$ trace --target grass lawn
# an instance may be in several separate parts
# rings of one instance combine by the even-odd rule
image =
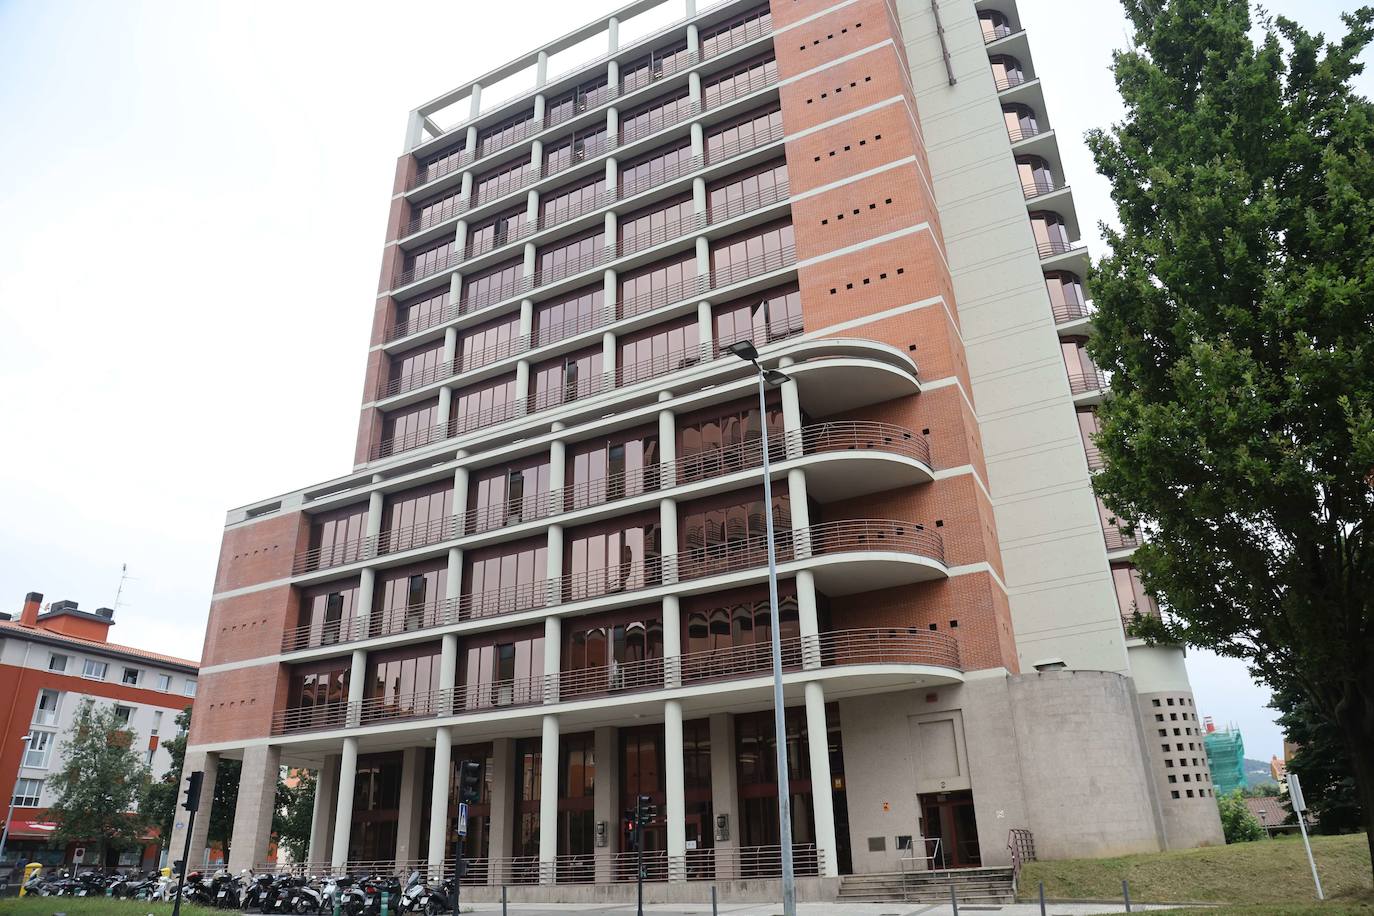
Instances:
[[[1374,912],[1369,853],[1365,835],[1354,835],[1312,838],[1313,852],[1326,896],[1338,898],[1322,908],[1316,905],[1311,875],[1300,837],[1281,837],[1240,844],[1102,859],[1032,862],[1024,866],[1020,886],[1022,899],[1034,899],[1038,882],[1043,881],[1047,898],[1096,900],[1121,899],[1121,880],[1128,880],[1133,902],[1212,902],[1249,905],[1278,905],[1271,909],[1246,908],[1245,912],[1273,916],[1298,916],[1309,913]],[[1227,912],[1227,908],[1206,910],[1214,915]]]
[[[0,914],[19,916],[50,916],[58,912],[79,916],[102,914],[126,914],[130,916],[146,916],[152,914],[167,916],[172,912],[172,904],[106,899],[38,897],[0,899]],[[182,914],[208,914],[214,911],[183,903]]]

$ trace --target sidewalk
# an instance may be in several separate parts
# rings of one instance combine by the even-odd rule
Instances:
[[[954,916],[950,904],[884,903],[833,903],[798,903],[798,916]],[[581,913],[600,913],[631,916],[636,913],[636,906],[632,903],[620,905],[592,904],[510,904],[507,909],[509,916],[536,916]],[[993,914],[1000,916],[1040,916],[1039,904],[1018,904],[1008,905],[971,903],[958,906],[960,915]],[[1092,916],[1125,912],[1124,904],[1049,904],[1045,907],[1047,916]],[[655,916],[712,916],[710,904],[656,904],[644,906],[645,913]],[[718,916],[781,916],[781,904],[720,904],[717,909]],[[501,904],[463,904],[462,913],[501,914]],[[1132,912],[1155,909],[1168,909],[1174,906],[1139,904],[1132,901]]]

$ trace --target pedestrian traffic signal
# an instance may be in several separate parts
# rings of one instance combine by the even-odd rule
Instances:
[[[638,825],[643,826],[649,825],[657,817],[657,806],[654,802],[652,796],[646,795],[638,795],[635,816]]]
[[[475,804],[480,800],[481,768],[481,763],[473,760],[463,760],[459,766],[459,802],[467,804]]]
[[[186,785],[182,806],[185,810],[193,812],[198,810],[204,774],[204,771],[194,771],[186,777]]]
[[[636,812],[633,810],[624,811],[623,827],[623,831],[625,839],[625,851],[632,852],[637,851],[639,847],[639,832],[636,820]]]

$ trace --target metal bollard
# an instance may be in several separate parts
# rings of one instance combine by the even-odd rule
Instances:
[[[714,884],[711,887],[711,906],[712,916],[718,916],[717,909],[717,890]]]
[[[1122,879],[1122,889],[1125,906],[1125,912],[1130,913],[1132,910],[1127,879]]]
[[[502,916],[507,916],[507,887],[503,884],[502,889],[501,899],[502,911]]]
[[[1038,893],[1039,897],[1039,903],[1041,916],[1046,916],[1046,908],[1044,886],[1044,882],[1040,880]]]
[[[957,895],[954,884],[950,883],[950,895],[953,912],[953,916],[958,916],[959,912],[958,906]]]

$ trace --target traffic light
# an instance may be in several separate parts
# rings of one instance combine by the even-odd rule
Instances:
[[[637,798],[636,813],[636,819],[639,826],[647,826],[657,817],[657,807],[653,800],[652,796],[646,795],[639,795]]]
[[[475,804],[480,800],[481,778],[481,763],[473,760],[465,760],[460,763],[459,770],[459,802],[467,804]]]
[[[203,779],[204,775],[203,771],[194,771],[186,777],[186,785],[182,807],[188,811],[197,811],[199,806]]]
[[[632,810],[624,811],[623,829],[625,840],[625,851],[632,852],[637,851],[639,846],[639,836],[638,825],[636,821],[636,811]]]

